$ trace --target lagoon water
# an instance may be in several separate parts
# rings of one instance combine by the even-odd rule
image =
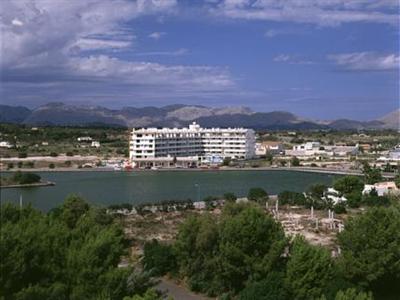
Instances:
[[[65,172],[36,172],[45,180],[56,182],[56,186],[44,187],[8,189],[1,189],[1,202],[10,201],[18,203],[21,195],[24,203],[30,202],[36,208],[46,211],[61,204],[64,198],[71,193],[77,194],[85,198],[91,203],[103,206],[120,203],[129,203],[136,204],[148,202],[155,202],[165,200],[181,200],[190,198],[194,201],[200,200],[208,196],[215,196],[222,195],[227,192],[232,192],[239,196],[245,196],[250,187],[262,187],[270,194],[277,194],[284,190],[289,190],[301,192],[306,190],[310,185],[318,183],[331,184],[336,176],[327,174],[307,173],[292,171],[269,170],[239,171],[167,171],[125,172],[95,172],[91,171]]]

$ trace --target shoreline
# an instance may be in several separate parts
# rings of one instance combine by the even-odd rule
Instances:
[[[57,185],[53,182],[49,181],[45,181],[45,182],[34,183],[30,184],[14,184],[10,185],[0,186],[0,189],[15,188],[21,188],[38,187],[42,187],[53,186]]]
[[[286,171],[297,172],[314,173],[338,175],[344,175],[363,176],[362,170],[341,170],[325,168],[299,167],[260,167],[256,168],[248,167],[243,168],[223,167],[217,169],[209,168],[205,169],[201,168],[167,168],[154,170],[148,169],[133,169],[128,171],[122,170],[114,170],[113,168],[105,167],[99,167],[97,168],[83,168],[79,169],[75,168],[58,168],[54,169],[44,168],[24,168],[8,170],[1,170],[0,173],[12,173],[17,171],[26,172],[119,172],[154,172],[208,172],[241,171]],[[394,178],[396,174],[392,173],[384,173],[383,171],[382,176],[385,178]]]

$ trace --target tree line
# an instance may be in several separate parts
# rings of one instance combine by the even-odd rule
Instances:
[[[320,246],[313,246],[301,236],[286,237],[281,225],[254,203],[231,204],[225,205],[221,217],[217,220],[210,213],[189,217],[181,227],[174,244],[166,244],[153,240],[144,247],[144,268],[158,276],[168,274],[185,282],[192,290],[225,299],[251,300],[322,299],[346,300],[395,299],[400,295],[400,258],[399,254],[400,244],[400,206],[380,207],[373,207],[363,214],[352,217],[346,222],[345,230],[338,234],[337,242],[341,254],[335,259],[328,250]]]

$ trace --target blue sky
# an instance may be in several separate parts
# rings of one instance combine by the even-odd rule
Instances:
[[[35,107],[48,102],[60,101],[72,104],[101,105],[114,108],[126,106],[168,105],[174,103],[197,104],[211,106],[247,106],[256,111],[285,110],[305,117],[322,119],[349,118],[364,120],[373,119],[399,108],[399,5],[397,0],[273,0],[220,0],[190,1],[163,0],[71,1],[30,0],[10,1],[1,1],[1,24],[4,40],[1,59],[2,84],[1,89],[3,103]]]

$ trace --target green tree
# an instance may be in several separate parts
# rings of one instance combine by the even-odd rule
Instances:
[[[382,174],[380,169],[375,167],[371,167],[368,163],[365,163],[363,166],[363,172],[365,179],[366,184],[374,184],[383,180]]]
[[[371,293],[361,292],[353,288],[349,288],[344,291],[338,291],[335,297],[335,300],[373,300],[373,297]]]
[[[306,300],[311,299],[316,299],[324,294],[324,292],[328,290],[335,273],[333,262],[328,251],[322,247],[310,245],[303,237],[297,236],[293,242],[291,249],[286,271],[286,285],[292,296],[292,299],[302,299]]]
[[[173,248],[169,245],[159,243],[157,240],[153,239],[151,242],[147,242],[144,246],[144,252],[143,263],[145,270],[150,271],[156,276],[164,276],[167,272],[171,272],[175,271],[176,267],[176,260],[175,256],[173,252]]]
[[[230,193],[225,193],[224,195],[224,199],[228,202],[235,202],[237,200],[237,196],[233,193],[229,192]]]
[[[225,166],[229,166],[231,162],[231,157],[225,157],[223,160],[223,161],[222,165]]]
[[[70,228],[74,228],[81,216],[82,216],[89,210],[89,206],[81,197],[72,194],[67,197],[64,202],[62,206],[62,213],[61,217],[67,225]]]
[[[338,242],[342,252],[340,259],[340,263],[347,278],[362,287],[367,288],[373,291],[374,295],[381,295],[382,299],[391,299],[390,296],[400,295],[400,266],[399,262],[400,236],[400,212],[399,207],[376,207],[369,209],[366,213],[349,219],[345,226],[345,230],[338,234]]]
[[[227,292],[235,294],[239,292],[249,280],[260,281],[271,271],[275,270],[282,262],[282,253],[287,242],[282,227],[271,217],[265,214],[259,207],[248,204],[230,204],[225,205],[220,221],[216,223],[214,218],[209,215],[198,216],[187,219],[180,229],[174,248],[176,253],[180,276],[188,279],[189,286],[196,291],[201,291],[213,296],[220,295]]]
[[[300,160],[295,156],[293,156],[291,160],[291,166],[292,166],[296,167],[301,165],[300,162]]]
[[[257,202],[258,203],[263,204],[267,201],[269,197],[267,192],[264,189],[260,188],[256,187],[258,188],[253,188],[249,189],[247,199],[248,197],[248,200]]]
[[[306,207],[313,207],[316,209],[324,209],[328,207],[333,206],[332,205],[329,200],[325,197],[325,193],[327,189],[327,186],[323,184],[317,184],[310,186],[306,194]]]
[[[53,210],[47,214],[42,213],[29,206],[20,209],[11,204],[1,205],[0,250],[1,255],[0,266],[0,299],[25,299],[29,300],[44,299],[56,300],[95,299],[121,299],[126,296],[131,296],[136,294],[143,295],[150,286],[149,277],[142,277],[139,287],[131,285],[133,270],[129,267],[119,268],[118,264],[122,256],[126,254],[128,246],[125,240],[122,228],[114,222],[98,222],[97,210],[89,207],[84,214],[80,215],[74,227],[69,227],[63,218],[66,210],[72,209],[68,204]]]
[[[284,275],[280,273],[276,272],[271,272],[266,275],[266,278],[256,282],[250,282],[240,293],[238,299],[241,300],[255,300],[253,299],[262,300],[284,300],[288,299],[284,284]]]
[[[400,174],[397,174],[394,179],[394,181],[397,187],[400,188]]]
[[[346,195],[357,192],[361,193],[364,187],[364,184],[360,178],[356,176],[345,176],[338,179],[334,181],[333,187],[343,195],[347,196]]]
[[[284,191],[278,194],[279,204],[283,205],[287,204],[292,205],[303,205],[306,203],[306,199],[303,193],[294,192],[290,191]]]

